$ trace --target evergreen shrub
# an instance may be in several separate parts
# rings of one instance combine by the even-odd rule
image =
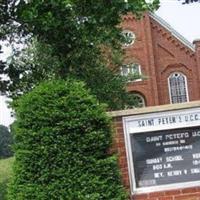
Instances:
[[[123,200],[127,199],[126,192],[121,184],[119,171],[117,165],[116,156],[112,155],[108,153],[112,140],[111,121],[105,113],[105,106],[99,104],[95,97],[91,96],[83,83],[72,80],[64,81],[58,80],[56,81],[46,82],[40,85],[14,103],[16,114],[16,121],[14,125],[15,139],[15,154],[16,160],[14,164],[14,177],[9,187],[9,199],[12,200]]]

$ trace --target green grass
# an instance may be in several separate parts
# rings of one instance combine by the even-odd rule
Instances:
[[[0,161],[0,183],[11,177],[12,173],[12,166],[14,159],[14,157],[10,157],[12,158],[2,159]]]
[[[0,162],[0,200],[6,200],[6,196],[5,198],[6,192],[7,184],[12,175],[12,165],[14,160],[13,156],[12,158],[5,159],[1,159]]]

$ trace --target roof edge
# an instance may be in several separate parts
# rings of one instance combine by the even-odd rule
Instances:
[[[164,27],[165,28],[176,38],[180,41],[191,50],[194,52],[195,52],[195,46],[191,43],[183,36],[179,33],[173,28],[172,28],[170,24],[168,23],[163,19],[154,13],[150,12],[149,11],[149,16]]]

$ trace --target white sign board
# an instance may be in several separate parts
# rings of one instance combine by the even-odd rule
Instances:
[[[190,108],[181,110],[152,113],[132,116],[123,118],[124,130],[126,147],[128,162],[130,180],[132,193],[140,193],[165,190],[179,188],[198,186],[200,185],[200,108]]]

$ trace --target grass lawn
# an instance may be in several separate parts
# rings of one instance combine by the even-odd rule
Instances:
[[[5,200],[5,197],[7,184],[9,180],[12,175],[12,166],[14,159],[14,157],[6,159],[1,159],[0,162],[0,200]]]
[[[0,159],[0,183],[4,181],[9,178],[10,178],[10,177],[12,173],[12,164],[14,160],[14,157],[10,157],[12,158],[2,159]]]

